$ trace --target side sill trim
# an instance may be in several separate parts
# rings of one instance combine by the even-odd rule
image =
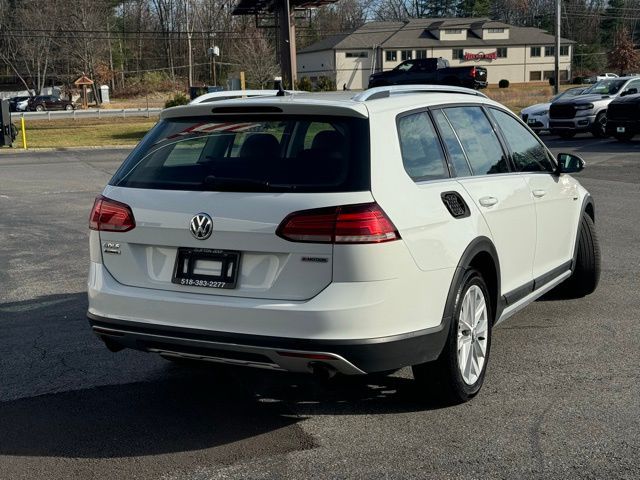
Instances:
[[[571,276],[571,270],[567,270],[556,278],[550,281],[517,302],[504,309],[499,319],[495,323],[494,327],[504,321],[537,299]]]

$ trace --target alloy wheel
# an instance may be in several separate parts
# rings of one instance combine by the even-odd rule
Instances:
[[[472,285],[465,293],[459,313],[457,341],[457,347],[458,365],[462,378],[466,384],[473,385],[481,375],[486,358],[488,339],[488,313],[486,301],[483,291],[478,285]]]

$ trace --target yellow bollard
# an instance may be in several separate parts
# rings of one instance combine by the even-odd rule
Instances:
[[[244,91],[246,90],[245,77],[245,72],[241,70],[240,75],[241,90]],[[244,95],[243,96],[244,98]]]
[[[22,142],[23,142],[23,147],[26,151],[27,147],[26,133],[25,124],[25,120],[23,115],[21,118]]]

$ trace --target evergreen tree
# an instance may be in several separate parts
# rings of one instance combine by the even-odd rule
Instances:
[[[604,19],[601,24],[601,29],[602,43],[607,46],[612,46],[619,31],[623,28],[624,24],[623,14],[624,15],[625,0],[609,0],[608,5],[604,12]]]
[[[463,17],[486,17],[490,16],[491,6],[491,0],[462,0],[458,6],[458,16]]]

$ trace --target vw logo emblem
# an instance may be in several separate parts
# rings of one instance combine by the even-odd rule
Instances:
[[[199,213],[192,218],[190,222],[190,232],[196,239],[200,240],[204,240],[210,237],[212,232],[213,222],[211,218],[208,214],[204,213]]]

